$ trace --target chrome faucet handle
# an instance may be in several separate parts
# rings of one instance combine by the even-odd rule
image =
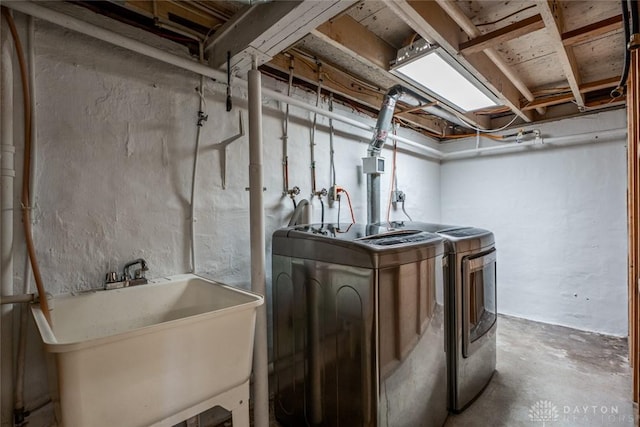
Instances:
[[[123,269],[123,280],[128,280],[132,279],[131,275],[129,272],[129,268],[137,264],[140,264],[140,271],[148,271],[148,267],[146,262],[144,259],[140,258],[125,264],[125,265]],[[134,275],[138,275],[137,270],[134,273]]]
[[[117,272],[113,271],[106,273],[105,282],[106,284],[118,282],[118,277]]]

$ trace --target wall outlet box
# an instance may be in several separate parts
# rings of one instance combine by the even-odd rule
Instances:
[[[385,172],[385,159],[382,157],[374,156],[366,157],[362,158],[363,169],[363,173],[368,174],[381,174]]]
[[[405,197],[406,197],[404,192],[400,190],[395,190],[397,191],[392,191],[391,198],[392,203],[401,203],[405,201]]]

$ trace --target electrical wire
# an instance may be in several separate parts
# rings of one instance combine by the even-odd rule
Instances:
[[[284,127],[283,144],[283,195],[286,195],[289,190],[289,179],[288,156],[288,136],[290,113],[290,106],[287,102],[285,113],[285,120],[283,126]],[[291,56],[290,60],[288,81],[287,96],[291,97],[292,88],[293,84],[294,70],[294,60]]]
[[[455,115],[468,127],[472,129],[481,133],[493,133],[501,131],[507,128],[513,124],[513,123],[520,117],[516,115],[515,114],[513,119],[508,123],[500,128],[487,130],[479,128],[473,125],[468,123],[464,118],[457,114]]]
[[[341,199],[339,195],[337,197],[338,202],[338,206],[337,223],[339,227],[340,222],[341,204]]]
[[[350,210],[351,217],[352,221],[352,223],[356,223],[352,204],[350,197],[350,193],[349,195],[348,191],[343,188],[342,188],[339,190],[343,192],[346,194]]]
[[[388,205],[386,219],[388,223],[390,220],[390,213],[394,188],[397,189],[396,176],[396,168],[397,146],[397,141],[394,139],[393,143],[392,170],[390,188],[389,192]],[[393,130],[393,134],[396,135],[397,133],[397,126],[394,125]]]
[[[201,74],[199,85],[197,89],[197,93],[199,97],[199,109],[197,115],[196,128],[196,140],[194,150],[194,159],[193,161],[190,200],[190,238],[191,272],[196,272],[196,249],[195,236],[196,232],[195,227],[195,203],[196,195],[197,173],[201,137],[202,135],[202,126],[207,119],[206,108],[206,101],[204,93],[204,76]],[[202,63],[204,60],[204,46],[201,42],[199,45],[199,58]]]
[[[402,210],[405,215],[406,215],[410,222],[411,220],[412,222],[412,219],[406,211],[405,208],[405,203],[403,199],[402,204]]]
[[[45,318],[50,325],[51,321],[48,302],[45,292],[42,278],[36,256],[35,246],[33,240],[31,224],[30,185],[31,155],[31,125],[30,92],[27,74],[27,67],[23,48],[12,16],[7,8],[2,5],[1,12],[6,20],[13,38],[20,69],[23,93],[24,117],[24,141],[22,191],[21,201],[22,205],[22,220],[24,229],[25,241],[39,297],[39,302]]]
[[[537,7],[536,6],[535,4],[521,9],[510,14],[500,18],[494,21],[486,23],[475,24],[476,27],[486,26],[493,25],[509,18],[517,14],[532,8],[533,8]]]
[[[631,33],[631,24],[629,17],[629,12],[627,0],[621,0],[622,15],[623,19],[624,35],[625,40],[624,43],[624,58],[623,69],[620,80],[616,88],[611,91],[610,95],[613,99],[620,97],[624,94],[624,89],[627,84],[631,56],[627,44],[629,41]]]
[[[322,198],[319,198],[321,205],[321,222],[322,226],[324,226],[325,210],[324,204]]]
[[[313,124],[311,129],[310,152],[311,172],[311,176],[312,192],[311,197],[314,197],[316,194],[316,173],[315,150],[315,140],[317,128],[317,112],[314,112]],[[320,103],[321,93],[323,80],[322,73],[322,65],[318,62],[317,66],[318,78],[318,83],[316,95],[316,107],[319,107]]]

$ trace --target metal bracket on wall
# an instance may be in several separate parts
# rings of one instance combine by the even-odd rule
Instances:
[[[222,190],[226,189],[226,152],[227,146],[245,135],[243,118],[242,111],[239,111],[239,133],[222,141],[222,142],[209,146],[204,150],[217,150],[221,151],[220,156],[221,178]]]

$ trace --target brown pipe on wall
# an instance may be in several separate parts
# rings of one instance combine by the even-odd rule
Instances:
[[[50,313],[41,275],[37,261],[35,251],[32,235],[30,208],[30,180],[31,158],[31,120],[30,97],[27,69],[24,52],[13,18],[6,7],[2,6],[2,15],[6,20],[13,38],[19,62],[23,92],[24,118],[24,148],[23,171],[22,194],[21,198],[22,208],[22,219],[27,249],[31,266],[34,276],[39,297],[39,302],[47,321],[51,324]]]

